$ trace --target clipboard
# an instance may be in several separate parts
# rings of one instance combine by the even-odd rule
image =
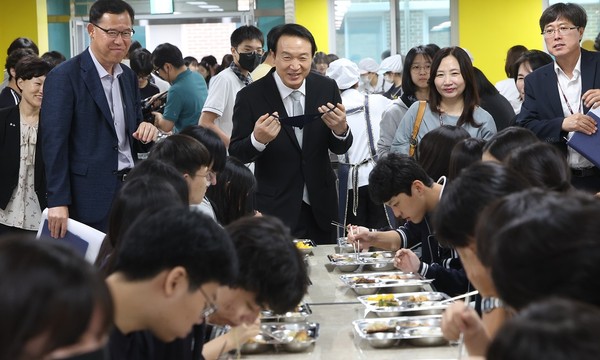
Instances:
[[[596,131],[593,135],[589,135],[579,132],[575,132],[569,140],[567,140],[567,145],[569,146],[579,153],[591,162],[597,167],[600,168],[600,131]],[[600,125],[600,108],[589,110],[587,115],[591,117]]]

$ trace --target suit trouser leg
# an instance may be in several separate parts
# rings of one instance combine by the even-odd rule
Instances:
[[[302,201],[300,217],[296,226],[293,232],[293,235],[298,238],[307,238],[312,240],[317,244],[336,244],[336,236],[335,229],[332,225],[331,229],[324,230],[319,227],[314,217],[311,206]]]

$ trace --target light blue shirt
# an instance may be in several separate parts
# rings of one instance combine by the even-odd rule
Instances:
[[[92,52],[91,48],[88,48],[93,62],[100,77],[103,88],[112,116],[118,141],[118,165],[117,169],[120,170],[127,168],[132,168],[134,164],[128,137],[126,131],[124,108],[120,85],[118,80],[123,71],[120,64],[116,64],[113,69],[113,74],[108,73],[104,67],[100,64]]]

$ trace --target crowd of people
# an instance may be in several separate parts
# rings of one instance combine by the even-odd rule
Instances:
[[[310,286],[305,262],[291,240],[306,237],[318,244],[334,244],[341,235],[364,250],[374,248],[395,251],[394,267],[432,279],[435,288],[452,296],[478,289],[474,308],[456,301],[443,314],[442,329],[447,340],[463,339],[470,356],[492,359],[598,358],[600,351],[595,336],[600,319],[598,294],[593,291],[600,274],[600,203],[595,196],[600,190],[600,172],[590,154],[577,152],[567,144],[576,132],[594,137],[598,127],[594,113],[600,105],[600,55],[579,47],[588,16],[580,5],[557,3],[545,9],[538,22],[548,53],[515,45],[507,53],[505,70],[508,78],[493,86],[461,46],[417,45],[404,54],[386,56],[379,65],[372,57],[355,62],[318,51],[314,37],[307,27],[294,23],[275,26],[266,36],[254,25],[239,26],[231,35],[231,55],[219,65],[214,57],[185,57],[175,45],[164,43],[149,51],[133,40],[134,9],[124,0],[98,0],[91,5],[87,29],[91,46],[69,60],[55,51],[40,55],[35,42],[18,37],[8,48],[3,88],[0,93],[0,284],[5,291],[0,296],[0,360],[61,358],[162,359],[216,359],[258,334],[261,309],[284,313],[296,308]],[[71,218],[106,234],[93,266],[62,241],[33,239],[40,226],[46,226],[52,238],[64,238]],[[229,332],[209,331],[212,326],[228,326]],[[40,225],[44,208],[48,225]],[[335,172],[329,154],[338,159]]]

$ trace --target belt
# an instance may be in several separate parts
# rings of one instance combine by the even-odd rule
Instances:
[[[118,179],[122,182],[124,182],[125,181],[128,174],[131,170],[131,168],[124,168],[124,169],[116,171],[113,171],[113,174],[117,176]]]
[[[572,176],[577,177],[583,177],[600,176],[600,170],[596,167],[590,167],[588,168],[583,168],[575,169],[571,168],[571,170]]]

